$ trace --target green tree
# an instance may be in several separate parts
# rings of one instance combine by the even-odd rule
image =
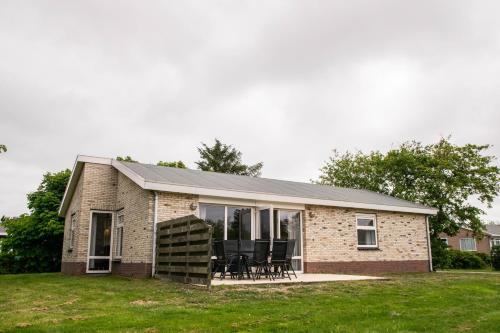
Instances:
[[[168,162],[164,161],[160,161],[156,164],[159,166],[171,167],[178,168],[186,169],[187,168],[185,164],[181,161],[180,160],[178,161]]]
[[[210,147],[203,143],[202,146],[197,148],[200,155],[201,160],[196,162],[199,169],[206,171],[211,171],[232,174],[245,175],[257,177],[260,176],[263,165],[263,161],[252,165],[246,165],[242,163],[241,157],[242,153],[236,149],[231,145],[222,144],[218,139],[215,139],[215,144]]]
[[[58,210],[71,174],[70,169],[55,173],[46,173],[40,185],[36,191],[28,194],[28,207],[31,213],[30,215],[25,214],[15,218],[2,217],[2,223],[6,230],[8,236],[1,242],[1,251],[3,259],[9,262],[14,272],[33,272],[56,271],[60,270],[60,265],[64,227],[64,219],[58,216]]]
[[[139,162],[133,159],[129,156],[128,155],[124,157],[118,156],[117,155],[116,160],[118,161],[129,162],[135,163]]]
[[[353,154],[348,152],[341,154],[336,151],[323,168],[318,182],[324,184],[370,190],[434,207],[438,209],[437,215],[430,217],[431,234],[435,239],[441,231],[451,235],[456,234],[461,226],[467,226],[480,236],[484,227],[481,218],[485,211],[471,203],[476,199],[489,207],[499,192],[499,180],[500,170],[498,166],[494,165],[495,157],[483,154],[491,145],[467,144],[463,146],[458,146],[451,143],[447,137],[434,144],[424,145],[415,141],[403,143],[400,147],[383,154],[377,151],[366,154],[360,152]]]
[[[7,150],[7,149],[6,145],[0,144],[0,153],[8,151]]]

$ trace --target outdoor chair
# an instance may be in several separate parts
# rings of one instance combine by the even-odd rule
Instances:
[[[272,279],[272,275],[270,269],[269,262],[270,244],[270,240],[255,240],[254,248],[253,259],[250,263],[251,266],[255,268],[255,271],[252,273],[254,282],[257,277],[259,280],[262,275],[268,276],[271,281]]]
[[[219,270],[221,272],[220,279],[225,278],[228,266],[231,266],[236,256],[227,255],[224,245],[224,241],[220,240],[214,242],[214,253],[216,257],[214,260],[214,268],[212,272],[212,279]]]
[[[292,263],[293,252],[295,247],[295,240],[288,240],[287,243],[286,262],[286,268],[288,272],[291,269],[295,277],[297,278],[297,276],[294,270]]]
[[[285,272],[291,281],[291,278],[287,268],[287,264],[286,259],[288,243],[287,240],[274,239],[273,242],[273,248],[271,258],[271,266],[274,267],[274,274],[276,278],[280,275],[285,276]]]

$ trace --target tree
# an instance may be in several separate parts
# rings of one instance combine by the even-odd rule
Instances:
[[[116,160],[119,161],[135,163],[139,162],[133,159],[129,156],[128,155],[125,157],[117,156]]]
[[[197,147],[201,160],[196,162],[199,169],[206,171],[211,171],[232,174],[245,175],[257,177],[260,176],[263,165],[263,161],[253,165],[246,165],[242,163],[241,157],[242,153],[236,149],[231,145],[222,144],[218,139],[215,139],[215,144],[209,148],[205,143],[202,143],[202,147]]]
[[[500,168],[493,164],[496,157],[483,154],[491,145],[467,144],[463,146],[453,145],[448,138],[442,138],[438,143],[426,145],[414,141],[404,143],[400,147],[383,154],[377,151],[366,154],[359,152],[354,154],[347,152],[341,155],[336,151],[323,168],[318,182],[324,184],[370,190],[437,208],[437,215],[430,217],[431,236],[436,239],[441,231],[451,235],[456,234],[461,226],[469,227],[480,236],[484,227],[480,217],[485,212],[471,202],[476,199],[490,207],[500,190],[499,183]]]
[[[71,174],[70,169],[55,173],[46,173],[40,185],[36,191],[28,194],[28,207],[31,213],[30,215],[25,214],[15,218],[2,217],[2,223],[6,230],[8,236],[1,242],[1,251],[4,262],[7,258],[13,267],[14,272],[33,272],[56,271],[60,270],[60,265],[64,227],[64,219],[58,216],[58,210]]]
[[[7,152],[7,148],[6,145],[0,144],[0,153],[5,152]]]
[[[180,160],[178,161],[168,162],[164,161],[160,161],[156,164],[159,166],[170,167],[186,169],[187,168],[185,164],[181,161]]]

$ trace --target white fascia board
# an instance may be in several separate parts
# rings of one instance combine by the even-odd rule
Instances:
[[[112,160],[111,165],[130,179],[139,186],[144,189],[146,189],[145,184],[145,179],[120,162],[116,160]]]
[[[429,215],[435,215],[438,210],[431,208],[419,208],[383,205],[331,200],[288,196],[284,196],[262,193],[236,191],[215,189],[211,189],[189,186],[150,182],[145,182],[143,189],[168,192],[187,193],[208,196],[232,198],[261,201],[280,202],[329,206],[377,210],[388,211],[413,213]]]
[[[83,155],[78,155],[75,161],[69,181],[59,208],[58,215],[64,217],[74,192],[76,186],[84,163],[89,163],[100,164],[111,165],[112,159],[108,158],[98,157]]]

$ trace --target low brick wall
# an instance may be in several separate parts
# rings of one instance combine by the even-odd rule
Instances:
[[[407,260],[403,261],[360,261],[338,262],[304,262],[304,271],[307,273],[338,273],[361,274],[399,273],[402,272],[429,272],[429,261],[425,260]]]
[[[144,278],[151,277],[152,265],[151,263],[130,263],[112,262],[112,275],[130,276],[128,277]]]
[[[63,261],[61,264],[61,271],[63,274],[70,275],[81,275],[86,273],[86,263],[84,262],[67,262]]]

